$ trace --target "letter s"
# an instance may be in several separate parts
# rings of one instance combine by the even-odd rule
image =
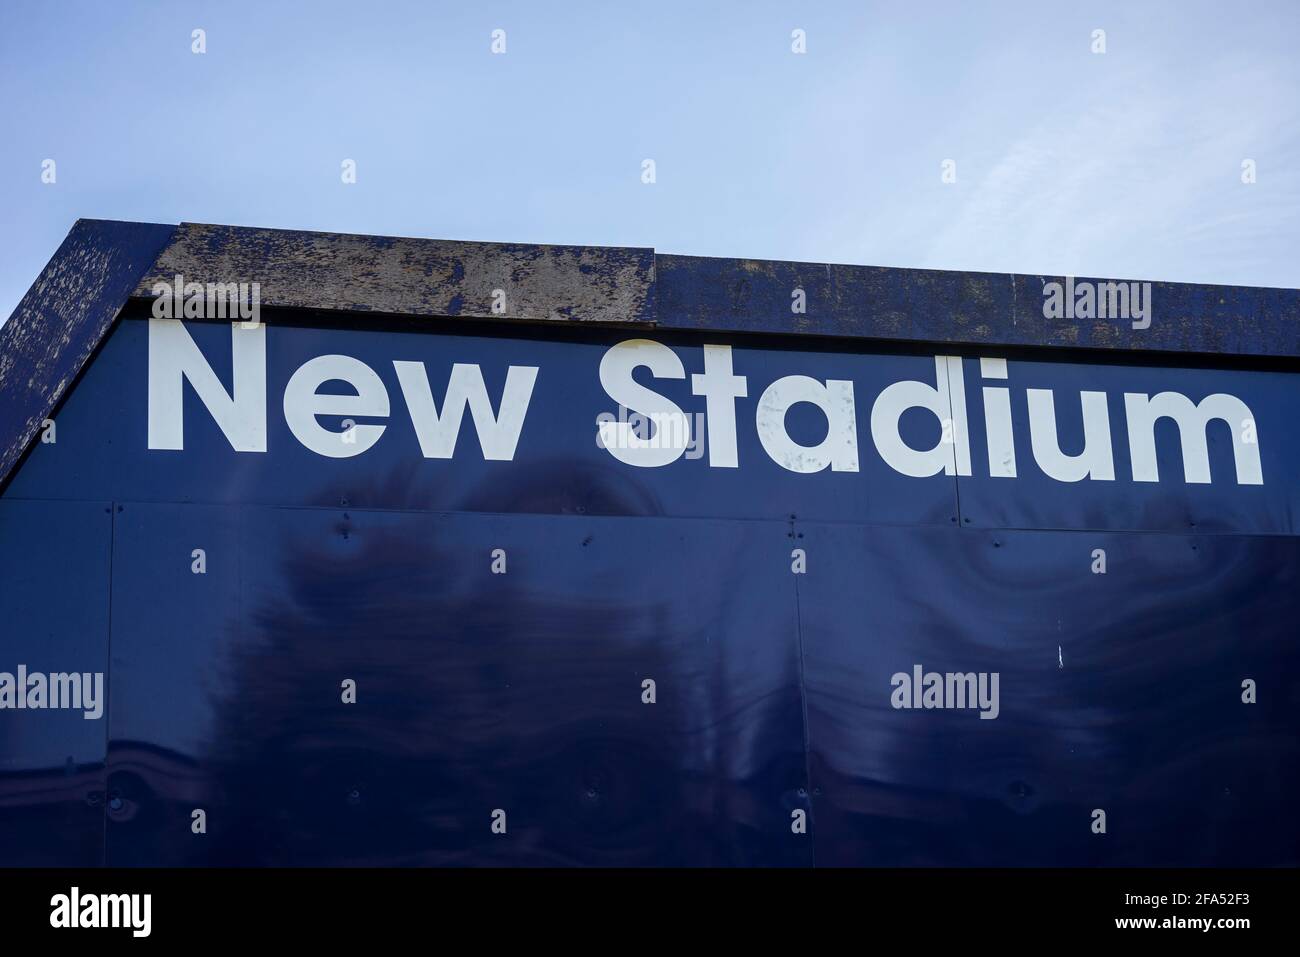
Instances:
[[[649,419],[655,432],[646,438],[639,437],[630,422],[602,420],[598,422],[600,444],[614,457],[625,464],[641,467],[657,467],[670,464],[680,458],[690,442],[690,424],[681,408],[672,401],[635,381],[632,375],[635,369],[644,365],[657,378],[685,379],[685,371],[680,359],[669,347],[648,339],[631,339],[613,345],[602,358],[599,370],[600,382],[607,394],[622,406]]]

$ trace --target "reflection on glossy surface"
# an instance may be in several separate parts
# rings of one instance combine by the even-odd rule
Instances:
[[[942,865],[1294,865],[1300,862],[1300,828],[1291,810],[1300,784],[1300,752],[1295,709],[1300,693],[1294,620],[1300,577],[1300,544],[1291,539],[1052,532],[957,532],[808,525],[804,540],[824,571],[799,582],[815,800],[819,864]],[[917,665],[939,672],[1000,672],[1001,711],[997,720],[982,720],[970,709],[901,710],[890,706],[891,676]],[[1243,704],[1241,681],[1253,677],[1261,689],[1258,704]],[[1091,828],[1094,809],[1106,811],[1107,833],[1094,835]],[[1105,551],[1106,573],[1096,573],[1096,548]]]
[[[71,669],[104,658],[108,597],[91,587],[43,602],[41,588],[66,570],[105,584],[112,521],[112,686],[106,783],[102,724],[65,712],[6,714],[1,793],[5,864],[457,864],[1296,865],[1300,835],[1292,812],[1297,786],[1295,597],[1300,591],[1300,545],[1286,538],[987,531],[684,520],[470,515],[126,504],[110,518],[104,506],[3,502],[7,660]],[[891,708],[891,675],[912,669],[1000,674],[999,717],[982,721],[973,710]],[[806,550],[807,574],[790,573],[790,548]],[[1258,681],[1259,703],[1241,703],[1242,679]],[[193,809],[207,812],[207,834],[191,833]],[[1107,834],[1091,833],[1092,812],[1106,810]],[[206,573],[192,573],[194,547],[206,549]],[[796,810],[810,811],[806,835],[792,827]],[[356,681],[356,703],[340,700],[344,680]],[[505,811],[506,834],[492,833],[495,811]],[[40,555],[57,540],[59,569]],[[1106,552],[1106,574],[1094,573],[1096,549]]]
[[[158,700],[177,681],[192,699],[182,707],[114,716],[109,785],[133,810],[110,818],[109,855],[113,863],[326,864],[810,864],[812,841],[790,831],[790,812],[806,803],[793,584],[784,560],[789,530],[783,525],[637,520],[635,548],[623,520],[536,518],[249,509],[234,529],[230,509],[131,505],[119,517],[114,610],[116,676],[132,682],[137,700]],[[184,553],[189,542],[210,542],[206,577],[154,555]],[[210,830],[203,841],[191,839],[186,820],[193,805],[206,809]],[[172,760],[140,761],[141,742],[166,742]],[[719,590],[718,580],[748,581],[757,593]],[[356,681],[356,704],[341,702],[343,680]],[[505,810],[506,835],[492,833],[493,811]],[[505,574],[492,573],[494,549],[504,550]],[[654,682],[654,703],[645,703],[647,679]],[[214,610],[194,621],[198,601]]]
[[[123,505],[113,521],[112,697],[107,787],[101,767],[104,725],[67,712],[6,712],[1,796],[6,864],[812,864],[926,864],[1293,865],[1298,861],[1295,610],[1300,546],[1284,538],[1010,532],[672,520]],[[65,669],[104,665],[107,596],[90,587],[46,602],[42,586],[69,568],[87,582],[106,581],[109,516],[103,506],[8,502],[3,505],[7,659]],[[992,721],[970,710],[901,710],[890,707],[891,675],[912,669],[1000,673],[1000,714]],[[790,574],[791,546],[808,553],[808,573]],[[1242,679],[1258,681],[1259,704],[1241,703]],[[192,573],[191,548],[206,549],[206,574]],[[207,834],[190,833],[193,809],[207,812]],[[58,570],[40,555],[48,541],[60,542]],[[791,829],[797,809],[811,811],[807,835]],[[1107,834],[1090,831],[1095,808],[1107,811]],[[356,703],[340,700],[343,680],[356,681]],[[506,835],[491,832],[495,811],[505,811]],[[1107,573],[1094,574],[1096,548],[1106,552]]]
[[[40,673],[78,672],[107,673],[109,576],[112,518],[107,503],[57,503],[0,501],[0,671],[15,675],[19,664]],[[107,717],[86,721],[81,710],[20,710],[0,709],[0,866],[90,866],[104,863],[104,764]]]

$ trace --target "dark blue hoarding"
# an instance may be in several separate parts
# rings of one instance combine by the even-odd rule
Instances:
[[[258,323],[159,320],[140,302],[127,311],[6,487],[0,505],[3,635],[0,794],[6,863],[245,864],[1295,865],[1299,860],[1296,617],[1300,575],[1296,375],[1206,360],[1154,361],[695,332],[373,320],[362,327],[325,314],[265,311]],[[71,671],[87,679],[79,697],[53,686]]]
[[[1047,309],[1051,290],[1124,290],[1121,282],[665,256],[648,249],[466,243],[208,226],[78,222],[0,336],[0,865],[947,865],[1294,866],[1300,863],[1297,613],[1300,609],[1297,292],[1144,282],[1139,316]]]

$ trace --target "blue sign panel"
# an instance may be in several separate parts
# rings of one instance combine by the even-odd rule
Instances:
[[[9,623],[0,646],[0,781],[9,863],[106,861],[110,864],[926,864],[1293,865],[1300,863],[1295,715],[1300,455],[1290,417],[1300,405],[1300,377],[1275,370],[1072,360],[700,333],[378,319],[363,330],[303,311],[238,323],[154,318],[138,303],[116,329],[25,459],[0,500],[0,587]],[[104,672],[108,722],[25,709],[41,675]],[[76,592],[38,593],[49,581],[77,581]]]
[[[246,632],[239,597],[239,510],[214,506],[118,504],[114,515],[111,619],[113,636],[110,678],[114,698],[108,728],[106,856],[110,866],[181,866],[212,861],[212,843],[192,831],[194,809],[212,808],[211,750],[217,743],[211,702],[226,696],[235,679],[228,670],[230,651]],[[213,814],[205,837],[217,838],[232,827],[228,820]]]
[[[1300,826],[1291,810],[1300,787],[1300,748],[1294,712],[1300,653],[1295,637],[1296,594],[1300,591],[1300,545],[1294,538],[1073,532],[961,531],[810,524],[798,527],[809,566],[798,582],[818,863],[831,865],[950,866],[1294,866],[1300,862]]]
[[[111,506],[104,502],[5,502],[0,503],[0,648],[0,862],[8,866],[84,866],[104,863],[103,829],[104,773],[108,685],[109,594]]]
[[[387,328],[362,331],[279,323],[221,323],[139,318],[123,321],[58,418],[59,442],[39,445],[6,494],[29,496],[486,511],[818,520],[902,524],[1091,528],[1295,534],[1300,513],[1299,461],[1288,416],[1300,403],[1300,382],[1284,373],[846,351],[842,348],[786,350],[779,343],[724,336],[628,335],[626,331],[564,336],[516,325],[509,336]]]
[[[789,525],[770,523],[146,505],[127,504],[118,515],[115,543],[113,679],[115,694],[133,699],[112,727],[110,788],[123,810],[109,813],[109,864],[394,864],[809,865],[813,844],[791,822],[809,809],[804,757],[794,584],[788,569]],[[745,583],[745,598],[717,589],[720,578]],[[204,810],[206,833],[192,833],[192,809]],[[204,548],[202,572],[190,555]]]

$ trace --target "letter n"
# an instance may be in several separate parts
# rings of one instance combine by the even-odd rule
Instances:
[[[182,450],[184,446],[183,406],[184,380],[188,381],[235,451],[265,452],[267,447],[266,430],[266,404],[265,325],[244,329],[237,323],[231,323],[233,393],[228,393],[182,323],[174,319],[150,319],[148,351],[148,448],[154,450]]]

